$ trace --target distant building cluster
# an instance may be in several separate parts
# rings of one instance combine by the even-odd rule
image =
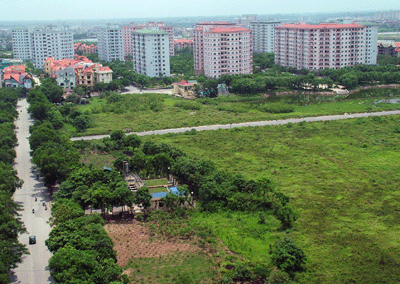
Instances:
[[[18,87],[30,89],[33,87],[32,83],[32,79],[25,71],[25,66],[21,65],[14,65],[4,68],[3,73],[3,80],[5,84],[5,87]],[[1,85],[1,81],[0,79],[0,83]]]
[[[72,89],[79,85],[92,86],[97,82],[110,83],[112,80],[112,71],[108,66],[103,66],[99,63],[94,63],[86,57],[75,55],[74,59],[67,59],[55,60],[54,58],[50,57],[45,60],[44,70],[51,78],[55,78],[58,85],[64,88],[70,88]]]
[[[374,13],[374,19],[379,20],[388,20],[395,21],[400,20],[400,11],[386,11],[384,12],[378,12]]]
[[[255,22],[259,20],[258,17],[258,15],[244,15],[240,18],[235,18],[233,22],[238,25],[240,25],[244,27],[249,27],[251,22]]]
[[[252,63],[253,58],[252,43],[252,35],[250,30],[229,22],[201,22],[196,25],[194,32],[194,59],[195,75],[203,74],[208,77],[218,78],[225,74],[251,74],[253,70]]]
[[[275,63],[288,67],[294,67],[298,69],[304,69],[315,70],[327,68],[331,68],[336,69],[348,66],[352,66],[360,64],[372,65],[376,64],[377,56],[377,26],[363,26],[356,23],[348,24],[326,24],[311,25],[303,24],[286,24],[274,27],[275,31]]]
[[[400,42],[395,42],[391,43],[378,43],[377,48],[378,46],[378,54],[381,55],[388,55],[392,57],[400,57]]]
[[[93,54],[98,52],[98,48],[97,45],[91,44],[92,45],[87,45],[84,43],[75,43],[74,46],[74,52],[77,54],[84,55],[88,55]]]
[[[188,39],[184,38],[180,39],[174,39],[174,48],[178,50],[180,50],[184,48],[188,48],[193,49],[193,45],[194,43],[193,38]]]
[[[65,27],[60,28],[52,26],[46,26],[39,28],[18,28],[12,30],[13,53],[15,59],[28,60],[32,60],[32,62],[37,69],[42,69],[44,61],[47,57],[52,57],[56,59],[72,58],[74,54],[73,43],[73,33]]]
[[[132,21],[129,26],[122,26],[123,35],[124,41],[124,53],[125,57],[129,56],[133,56],[133,32],[140,30],[145,29],[159,30],[165,32],[169,35],[169,42],[168,40],[169,48],[169,56],[174,56],[174,30],[173,26],[167,26],[162,22],[150,22],[146,25],[147,24],[139,24],[135,25]]]

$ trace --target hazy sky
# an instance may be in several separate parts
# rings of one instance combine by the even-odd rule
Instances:
[[[121,0],[20,0],[0,0],[0,21],[43,20],[96,19],[131,18],[160,18],[164,17],[205,16],[225,15],[295,13],[334,12],[385,10],[400,10],[400,0],[384,0],[380,1],[374,0],[311,0],[304,1],[296,0],[251,0],[247,1],[241,0],[147,0],[141,1]]]

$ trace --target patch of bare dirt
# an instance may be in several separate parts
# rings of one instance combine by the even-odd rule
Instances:
[[[184,242],[180,240],[174,240],[164,241],[157,239],[157,236],[151,236],[147,228],[141,225],[137,220],[132,219],[130,220],[113,220],[108,222],[105,226],[105,228],[114,243],[114,249],[117,253],[117,261],[119,266],[125,266],[131,258],[147,258],[163,256],[177,251],[182,252],[195,251],[198,249],[195,245]]]

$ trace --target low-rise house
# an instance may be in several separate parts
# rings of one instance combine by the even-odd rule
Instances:
[[[74,49],[75,53],[77,53],[81,52],[81,54],[86,55],[93,54],[98,52],[98,48],[95,44],[87,45],[84,43],[75,43],[74,45]]]
[[[392,57],[400,57],[400,42],[394,42],[390,43],[378,43],[378,54],[381,55],[388,55]]]
[[[197,83],[197,81],[187,82],[189,81],[183,80],[178,83],[174,83],[172,84],[173,88],[173,94],[182,96],[184,98],[194,98],[195,96],[194,87]]]
[[[22,64],[17,66],[11,66],[4,69],[3,82],[4,80],[5,86],[6,87],[18,87],[30,89],[33,87],[32,82],[32,78],[25,72],[25,68]]]
[[[75,71],[73,67],[71,66],[69,66],[64,69],[56,70],[55,73],[56,80],[57,84],[58,85],[64,88],[73,88],[76,86],[75,75]]]
[[[51,56],[45,60],[44,69],[47,74],[51,77],[56,79],[58,85],[64,88],[72,88],[76,86],[83,85],[90,87],[94,85],[97,82],[110,83],[112,80],[112,72],[113,72],[110,68],[99,63],[94,63],[85,56],[75,55],[75,59],[64,59],[56,61]],[[59,72],[67,69],[68,67],[68,72]],[[73,75],[70,73],[73,69]],[[62,78],[58,78],[59,74]],[[65,83],[68,81],[68,84]]]
[[[193,49],[193,43],[194,43],[192,38],[190,39],[183,38],[181,39],[174,39],[174,45],[175,49],[180,50],[186,47]]]

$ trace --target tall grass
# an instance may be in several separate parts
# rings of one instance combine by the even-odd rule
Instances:
[[[214,161],[219,168],[234,173],[241,173],[251,178],[269,176],[279,189],[291,196],[291,202],[301,215],[292,234],[297,243],[305,252],[308,258],[308,273],[302,275],[301,283],[400,283],[400,228],[398,220],[400,220],[400,170],[398,166],[400,158],[400,135],[398,130],[399,116],[376,118],[363,118],[340,121],[306,123],[282,126],[273,126],[199,132],[192,136],[178,134],[143,138],[151,140],[166,142],[179,147],[190,154]],[[195,217],[196,222],[206,225],[229,246],[249,258],[265,257],[265,251],[247,229],[256,227],[257,212],[254,212],[253,221],[246,221],[246,226],[241,226],[241,222],[228,218],[225,213]],[[267,233],[267,243],[274,240],[274,230]]]

